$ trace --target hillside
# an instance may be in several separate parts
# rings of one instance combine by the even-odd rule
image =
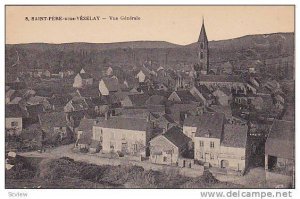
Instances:
[[[134,41],[132,42],[104,43],[99,44],[91,43],[76,43],[54,44],[39,43],[23,44],[6,44],[6,58],[5,60],[7,72],[15,73],[30,68],[43,68],[60,67],[71,68],[77,71],[84,67],[93,70],[97,70],[109,64],[123,66],[130,65],[139,65],[146,60],[152,60],[155,65],[166,65],[170,67],[178,67],[178,65],[195,63],[197,58],[196,43],[191,44],[184,46],[174,44],[162,41]],[[234,39],[215,41],[210,41],[209,45],[210,51],[210,60],[212,64],[225,61],[262,60],[267,58],[271,58],[294,55],[294,33],[272,33],[274,34],[250,35]]]

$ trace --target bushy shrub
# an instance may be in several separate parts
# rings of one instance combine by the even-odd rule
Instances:
[[[39,166],[39,171],[37,175],[42,178],[46,180],[50,180],[51,181],[55,180],[60,179],[66,176],[73,177],[79,177],[80,175],[80,171],[78,165],[74,162],[69,160],[63,159],[56,159],[54,160],[50,159],[46,159],[42,161]]]

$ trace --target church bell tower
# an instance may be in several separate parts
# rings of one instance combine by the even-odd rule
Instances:
[[[196,69],[197,78],[199,78],[199,75],[202,74],[208,74],[209,70],[209,56],[208,41],[205,29],[204,20],[203,18],[202,20],[202,25],[200,33],[197,44],[198,56],[198,61]]]

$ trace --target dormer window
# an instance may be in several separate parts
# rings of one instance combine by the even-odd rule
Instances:
[[[206,132],[205,137],[209,138],[211,136],[209,135],[211,134],[207,133]]]

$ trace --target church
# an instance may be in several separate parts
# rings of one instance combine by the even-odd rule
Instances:
[[[195,70],[194,83],[196,85],[204,85],[211,90],[214,90],[221,87],[226,87],[231,90],[236,90],[234,91],[242,93],[246,94],[246,91],[249,87],[246,80],[242,77],[239,75],[213,75],[209,74],[210,70],[209,63],[210,65],[209,58],[209,43],[205,28],[204,20],[203,18],[199,37],[197,43],[197,63],[194,64],[194,72]]]

